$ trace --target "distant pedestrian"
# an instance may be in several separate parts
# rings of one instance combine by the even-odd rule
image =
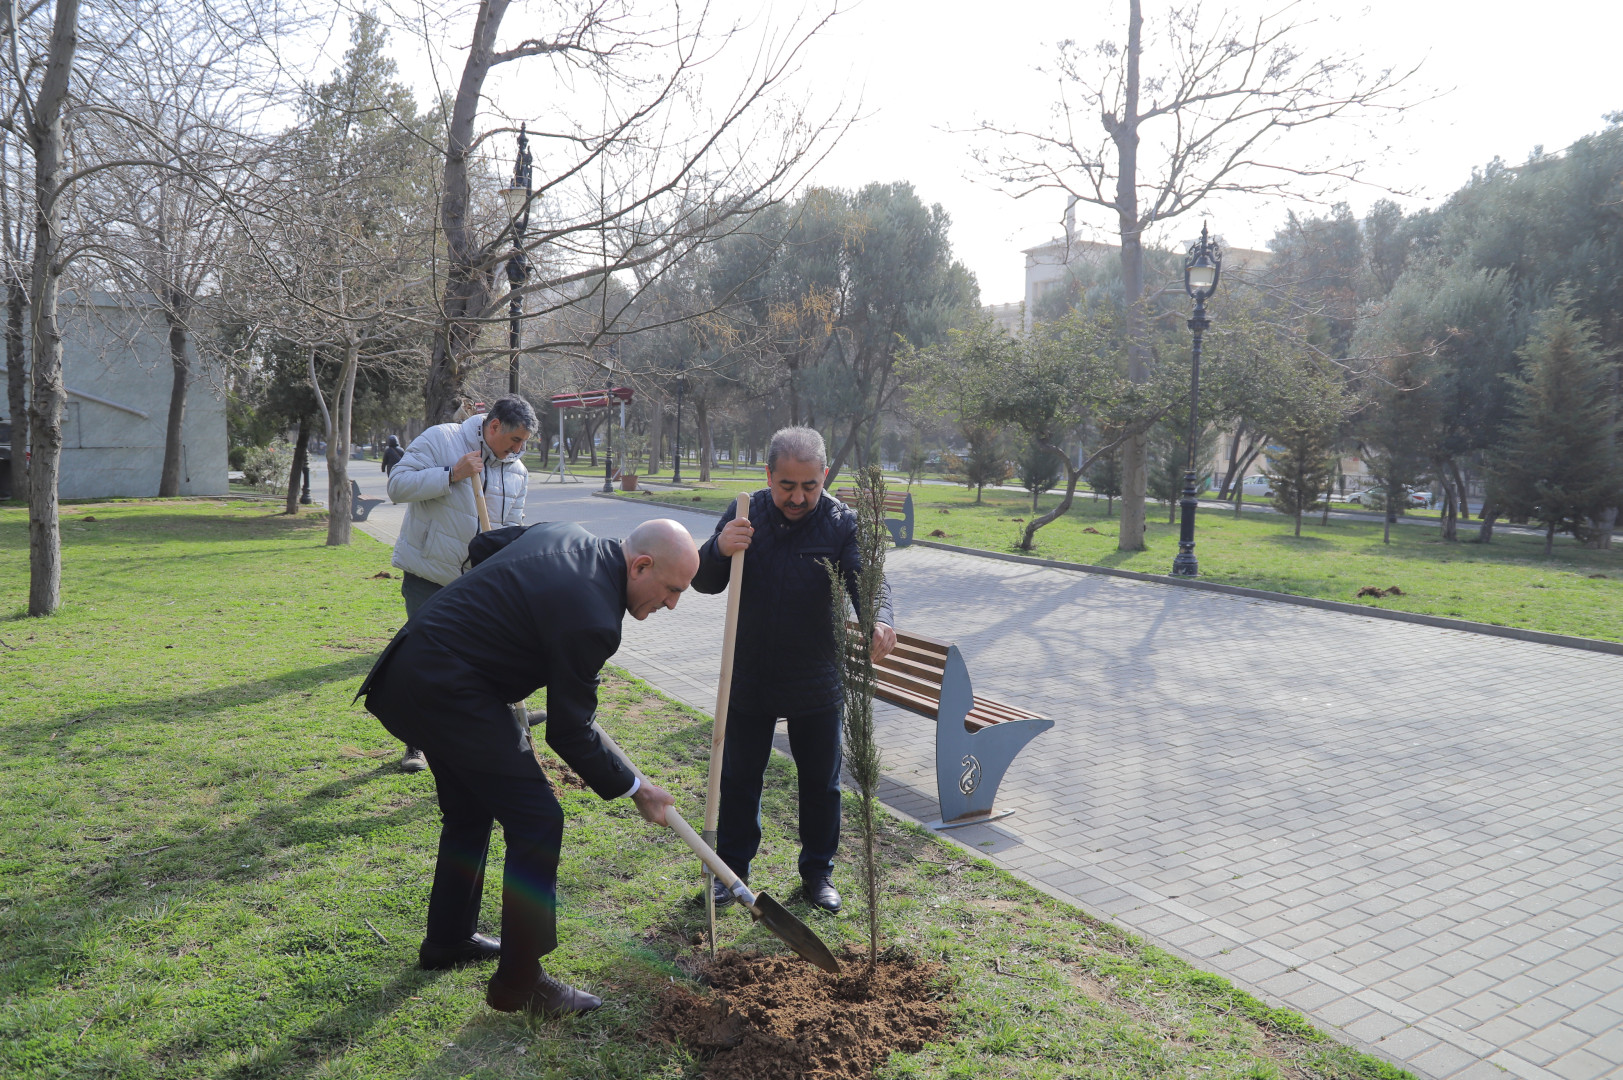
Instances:
[[[394,465],[400,461],[405,455],[405,450],[400,447],[398,440],[393,434],[386,437],[386,444],[382,456],[382,471],[386,474],[390,473]]]
[[[526,441],[538,425],[534,409],[521,397],[509,396],[494,401],[488,412],[429,428],[414,439],[389,474],[386,491],[393,502],[406,504],[404,519],[393,552],[392,565],[404,571],[401,589],[409,621],[439,590],[461,576],[468,546],[479,527],[473,484],[459,482],[470,477],[484,492],[492,527],[523,524],[528,473],[520,458]],[[414,773],[428,767],[421,749],[408,745],[399,767]]]

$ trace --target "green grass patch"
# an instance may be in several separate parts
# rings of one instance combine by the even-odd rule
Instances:
[[[322,514],[284,518],[259,505],[158,502],[77,506],[64,515],[65,608],[49,620],[24,617],[26,559],[0,561],[0,592],[11,606],[0,627],[0,907],[0,1073],[8,1077],[227,1078],[698,1078],[703,1063],[644,1036],[657,989],[692,972],[703,922],[696,862],[669,833],[641,824],[630,805],[560,787],[568,818],[561,878],[560,947],[548,967],[605,995],[607,1007],[582,1020],[545,1022],[493,1013],[481,1003],[489,968],[425,974],[414,967],[438,831],[431,776],[397,773],[398,746],[350,697],[375,654],[403,618],[397,577],[387,579],[388,549],[359,534],[352,548],[326,548]],[[889,1077],[1380,1077],[1405,1075],[1326,1039],[1301,1020],[1049,898],[921,830],[887,820],[882,845],[890,876],[889,939],[951,968],[957,1041],[890,1061]],[[707,720],[613,670],[605,680],[602,717],[644,768],[698,818],[709,736]],[[793,894],[795,850],[791,766],[774,759],[765,811],[767,842],[756,878],[839,948],[864,933],[858,901],[838,920],[813,912]],[[720,920],[726,947],[779,949],[736,908]],[[0,551],[26,551],[25,514],[0,510]],[[486,927],[498,920],[499,873],[490,875]]]
[[[1301,537],[1294,537],[1292,520],[1276,514],[1244,514],[1201,507],[1197,517],[1197,554],[1203,579],[1226,584],[1555,633],[1623,642],[1623,548],[1588,550],[1569,538],[1558,538],[1551,558],[1543,556],[1543,536],[1498,529],[1491,544],[1475,543],[1475,528],[1462,528],[1463,542],[1443,543],[1435,525],[1403,520],[1393,526],[1390,545],[1383,543],[1381,520],[1334,520],[1321,526],[1317,515],[1304,519]],[[1119,519],[1106,502],[1079,496],[1068,514],[1037,532],[1035,550],[1022,554],[1017,547],[1025,522],[1033,516],[1028,494],[987,490],[979,507],[971,490],[937,485],[915,485],[915,537],[959,546],[1166,575],[1177,551],[1178,526],[1168,523],[1166,509],[1151,504],[1145,552],[1117,552]],[[628,497],[720,510],[744,484],[723,483],[691,492],[664,492]],[[1370,599],[1356,596],[1362,587],[1401,588],[1402,595]],[[1055,505],[1059,497],[1045,494],[1039,503],[1043,511]]]

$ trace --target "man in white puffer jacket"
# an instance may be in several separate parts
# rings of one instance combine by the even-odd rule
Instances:
[[[518,396],[506,396],[494,402],[486,413],[429,428],[414,439],[389,474],[386,491],[393,502],[407,504],[403,525],[393,550],[392,565],[404,571],[401,589],[409,620],[419,607],[442,588],[461,575],[468,545],[479,530],[473,483],[482,485],[492,528],[523,524],[528,472],[520,459],[525,443],[538,424],[531,405]],[[423,771],[427,762],[420,749],[408,746],[400,764],[404,771]]]

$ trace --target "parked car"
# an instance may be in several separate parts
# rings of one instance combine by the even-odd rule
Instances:
[[[1347,501],[1373,510],[1381,510],[1385,508],[1385,490],[1381,488],[1371,488],[1349,495]],[[1411,508],[1428,508],[1431,502],[1429,494],[1408,487],[1404,488],[1407,506]]]
[[[1244,478],[1241,487],[1242,494],[1246,497],[1257,497],[1268,498],[1272,496],[1273,492],[1270,478],[1264,475],[1256,475]]]

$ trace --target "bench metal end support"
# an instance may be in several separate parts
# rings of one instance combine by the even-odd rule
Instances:
[[[929,822],[927,827],[933,830],[941,831],[988,823],[1007,817],[1016,812],[1012,809],[1004,809],[994,808],[990,812],[970,815],[949,821],[939,820]]]

